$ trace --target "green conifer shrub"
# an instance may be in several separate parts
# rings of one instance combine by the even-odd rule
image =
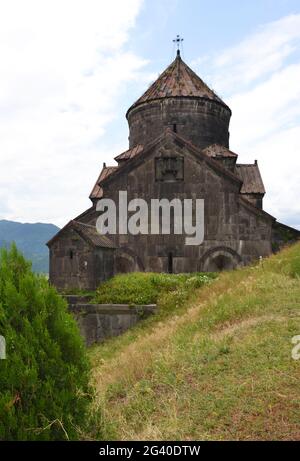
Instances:
[[[6,360],[0,360],[0,440],[61,440],[78,438],[78,432],[85,422],[89,403],[89,368],[84,345],[75,321],[67,311],[66,303],[53,287],[49,286],[46,278],[32,273],[31,266],[13,244],[9,250],[3,249],[0,254],[0,334],[6,339]]]

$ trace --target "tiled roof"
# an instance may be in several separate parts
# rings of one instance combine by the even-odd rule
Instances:
[[[139,144],[132,148],[120,154],[116,157],[115,158],[116,161],[125,160],[127,160],[134,157],[140,153],[143,149],[143,145]]]
[[[203,149],[203,151],[204,153],[213,158],[221,157],[225,157],[236,158],[239,156],[227,148],[221,145],[217,144],[213,144]]]
[[[142,103],[153,100],[169,97],[178,97],[182,96],[191,97],[196,97],[210,99],[219,102],[227,107],[225,103],[217,96],[195,72],[191,70],[179,55],[176,58],[159,77],[137,101],[132,105],[130,109]]]
[[[113,243],[108,237],[104,235],[100,235],[97,231],[96,226],[89,225],[75,220],[71,220],[68,224],[63,227],[52,239],[47,242],[47,245],[50,247],[55,240],[64,232],[69,228],[71,228],[78,232],[81,236],[84,239],[94,246],[98,247],[109,248],[117,248]]]
[[[119,167],[117,166],[111,166],[109,167],[103,167],[102,171],[101,171],[99,176],[95,184],[89,197],[91,198],[89,199],[98,199],[102,197],[103,192],[101,186],[98,184],[107,177],[114,171]]]
[[[241,189],[241,193],[253,193],[264,194],[265,190],[263,182],[260,173],[258,165],[256,164],[242,164],[236,165],[236,173],[239,178],[244,182]]]
[[[99,199],[102,197],[103,193],[102,187],[100,185],[101,181],[102,181],[112,174],[118,167],[119,166],[107,166],[109,167],[104,166],[100,173],[100,174],[95,184],[89,197],[93,200],[94,199]],[[140,153],[143,149],[143,145],[138,144],[138,145],[120,154],[116,157],[115,158],[116,161],[128,160],[134,157]]]
[[[70,222],[70,226],[72,226],[76,230],[87,240],[93,245],[95,246],[107,248],[115,248],[115,245],[113,243],[107,236],[99,234],[97,231],[96,226],[94,226],[83,223],[74,220]]]

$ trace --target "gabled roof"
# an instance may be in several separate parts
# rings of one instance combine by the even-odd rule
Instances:
[[[140,153],[143,149],[144,146],[140,144],[137,144],[137,145],[130,149],[120,154],[114,158],[116,161],[127,160],[134,157]]]
[[[204,149],[203,150],[204,153],[213,158],[223,157],[226,158],[236,158],[239,156],[224,146],[217,144],[213,144],[211,145],[210,145]]]
[[[208,164],[216,171],[217,171],[226,177],[241,185],[242,181],[238,176],[225,167],[219,162],[205,154],[201,149],[185,139],[177,133],[174,133],[170,128],[166,128],[166,130],[154,140],[150,143],[146,145],[139,155],[131,158],[127,161],[123,163],[112,171],[112,173],[105,177],[100,179],[100,184],[104,184],[105,182],[110,181],[121,174],[129,168],[137,166],[152,149],[158,144],[166,139],[171,140],[179,146],[186,146],[189,151],[197,158],[204,160]]]
[[[108,248],[115,248],[115,246],[111,240],[105,235],[100,235],[97,231],[96,226],[94,226],[83,223],[73,220],[71,220],[68,224],[61,229],[52,239],[47,242],[47,246],[51,246],[52,243],[65,231],[70,228],[72,228],[85,240],[93,246],[97,247]]]
[[[100,173],[100,174],[90,194],[89,198],[92,200],[101,198],[103,193],[102,189],[99,183],[115,171],[118,167],[119,166],[110,166],[108,167],[104,166]]]
[[[236,164],[236,173],[243,182],[243,184],[240,192],[243,194],[249,194],[254,193],[261,194],[265,194],[265,190],[264,186],[257,163],[253,164]]]
[[[295,238],[296,238],[300,239],[300,230],[287,225],[276,221],[273,226],[273,229],[276,230],[282,229],[283,231],[293,234]]]
[[[115,245],[113,243],[107,236],[99,234],[97,231],[96,226],[94,226],[83,223],[76,221],[71,221],[72,225],[82,236],[84,238],[89,241],[93,245],[99,247],[111,248],[115,248]]]
[[[95,209],[93,205],[86,210],[74,218],[75,221],[84,222],[89,222],[88,220],[90,216],[94,214],[94,211]]]
[[[234,173],[227,169],[223,165],[216,161],[217,157],[237,158],[237,154],[225,147],[217,144],[213,144],[202,150],[192,144],[191,142],[174,132],[168,127],[164,133],[146,146],[138,145],[114,158],[118,159],[121,157],[127,161],[117,166],[103,168],[95,185],[90,196],[91,199],[101,199],[103,192],[101,184],[108,179],[112,178],[117,174],[122,174],[123,170],[129,166],[134,166],[138,158],[143,157],[150,149],[163,140],[166,135],[179,141],[193,151],[196,156],[204,158],[216,170],[236,181],[240,182],[241,186],[240,194],[265,194],[265,190],[264,186],[257,163],[253,164],[237,164]]]
[[[204,81],[181,59],[180,55],[177,55],[177,57],[148,89],[129,109],[127,113],[133,108],[140,104],[153,100],[170,97],[193,97],[209,99],[216,101],[226,107],[228,107],[214,91],[210,89]]]
[[[89,198],[92,200],[101,198],[103,194],[103,191],[100,185],[101,180],[102,181],[112,174],[115,170],[119,168],[119,164],[118,166],[107,166],[109,167],[104,166],[100,173],[100,174],[90,194]],[[134,147],[118,155],[115,159],[117,161],[128,160],[132,158],[141,153],[144,147],[144,146],[139,144]]]
[[[268,219],[272,220],[274,223],[276,220],[276,218],[268,213],[264,210],[253,205],[250,201],[246,199],[241,195],[238,198],[239,203],[243,206],[247,208],[254,213],[258,215],[263,216]]]

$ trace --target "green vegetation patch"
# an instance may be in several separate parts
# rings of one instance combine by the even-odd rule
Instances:
[[[114,356],[126,345],[133,343],[146,332],[155,331],[159,324],[171,320],[176,315],[182,315],[188,308],[190,303],[194,302],[197,297],[199,291],[205,286],[213,282],[217,277],[216,273],[167,274],[165,273],[131,273],[127,274],[118,275],[101,285],[98,289],[94,298],[91,302],[99,303],[128,304],[158,304],[158,310],[155,314],[150,316],[138,323],[124,334],[117,337],[106,340],[101,346],[95,344],[89,351],[89,355],[92,360],[94,366],[100,365],[103,359],[109,360]],[[98,347],[101,347],[101,354],[98,353]]]
[[[6,360],[0,360],[0,440],[54,440],[76,439],[81,426],[86,422],[87,410],[90,399],[88,382],[89,378],[89,367],[84,345],[76,323],[67,311],[66,303],[54,288],[50,287],[46,278],[32,273],[30,265],[13,245],[10,250],[2,249],[0,255],[0,333],[6,339]]]
[[[98,288],[95,296],[93,302],[100,303],[131,304],[151,304],[155,303],[162,304],[164,296],[170,293],[177,295],[182,291],[189,292],[203,285],[216,277],[216,275],[212,273],[175,274],[157,273],[131,273],[118,275],[103,284]]]

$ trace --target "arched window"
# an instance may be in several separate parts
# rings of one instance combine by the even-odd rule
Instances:
[[[200,267],[200,271],[214,272],[216,271],[231,270],[235,268],[240,266],[242,262],[241,256],[231,248],[223,247],[219,246],[219,247],[212,248],[205,253],[202,258],[202,263]]]

